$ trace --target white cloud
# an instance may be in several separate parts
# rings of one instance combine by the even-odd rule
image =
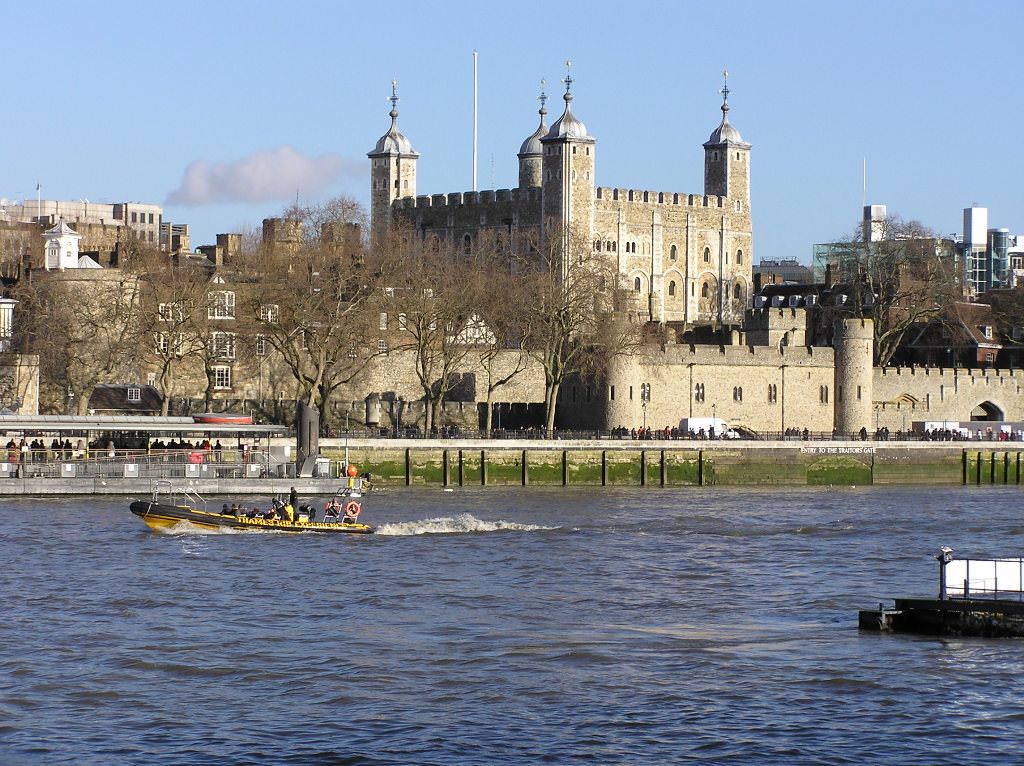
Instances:
[[[359,164],[332,153],[312,157],[305,155],[287,144],[272,149],[257,151],[241,159],[211,164],[203,160],[195,160],[185,170],[180,186],[168,195],[166,203],[189,206],[229,202],[266,202],[293,199],[297,193],[306,198],[318,195],[343,176],[358,176],[362,169]]]

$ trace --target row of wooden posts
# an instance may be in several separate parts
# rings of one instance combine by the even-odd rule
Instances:
[[[444,449],[442,459],[442,484],[447,487],[452,485],[451,466],[451,450]],[[464,457],[466,451],[459,449],[457,453],[456,482],[458,486],[464,486],[467,480]],[[520,455],[520,479],[523,486],[529,486],[529,451],[523,448]],[[654,450],[658,453],[659,477],[659,486],[665,486],[667,482],[666,450]],[[479,484],[484,487],[488,485],[487,450],[480,450]],[[405,451],[405,482],[407,486],[413,484],[413,474],[412,449],[408,447]],[[569,473],[568,450],[561,450],[561,485],[568,486]],[[640,450],[640,483],[643,487],[647,484],[648,450]],[[601,450],[601,486],[608,484],[608,450]],[[697,485],[704,485],[704,467],[703,450],[697,450]]]
[[[984,476],[987,484],[1021,484],[1022,472],[1022,452],[989,452],[987,461],[984,453],[978,450],[974,464],[974,475],[971,477],[970,452],[964,448],[962,458],[962,469],[963,485],[971,484],[982,485]],[[1011,461],[1011,455],[1016,456]]]
[[[1022,473],[1022,452],[987,452],[978,451],[975,456],[973,476],[971,476],[971,454],[965,448],[962,452],[962,483],[981,485],[984,477],[989,484],[1021,484]],[[640,486],[648,484],[648,452],[657,453],[659,486],[667,486],[666,450],[640,450]],[[451,450],[444,449],[442,461],[442,484],[447,487],[452,485]],[[456,482],[458,486],[465,486],[467,478],[464,457],[466,451],[459,449],[457,453]],[[520,481],[523,486],[529,486],[529,451],[523,448],[520,455]],[[479,483],[482,487],[488,484],[487,450],[480,450]],[[412,449],[408,447],[405,451],[405,485],[413,485]],[[568,450],[561,450],[561,485],[569,486],[569,471]],[[705,485],[704,450],[697,450],[697,486]],[[608,450],[601,450],[601,486],[608,484]]]

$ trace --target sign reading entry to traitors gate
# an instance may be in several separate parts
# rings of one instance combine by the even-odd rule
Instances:
[[[945,566],[945,597],[966,599],[975,598],[1024,600],[1024,558],[1011,559],[987,560],[957,559],[949,561]]]

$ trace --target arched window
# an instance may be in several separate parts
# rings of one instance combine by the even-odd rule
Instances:
[[[734,299],[741,299],[741,288],[738,283],[734,285],[733,291],[733,295]]]
[[[677,260],[677,247],[674,243],[670,248],[670,260],[673,261]]]
[[[637,294],[641,292],[641,281],[640,277],[636,277],[634,281],[634,290]]]
[[[703,259],[705,263],[709,263],[711,258],[711,252],[709,247],[705,247],[703,253]]]
[[[463,253],[469,255],[472,251],[472,240],[471,235],[467,233],[463,238]]]
[[[676,285],[675,281],[670,281],[668,288],[668,295],[673,298],[676,294]]]
[[[709,298],[709,285],[705,282],[702,286],[701,297],[704,298]]]
[[[742,264],[743,262],[743,253],[742,249],[738,249],[736,253],[736,264]]]

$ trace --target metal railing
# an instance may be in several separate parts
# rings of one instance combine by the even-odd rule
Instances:
[[[695,431],[691,433],[676,428],[622,429],[603,430],[593,429],[555,429],[549,433],[546,428],[492,429],[489,433],[481,429],[446,427],[427,431],[414,427],[380,427],[342,430],[326,429],[320,434],[321,438],[417,439],[422,440],[462,440],[489,439],[544,440],[549,439],[642,441],[819,441],[912,442],[935,441],[979,442],[992,443],[1013,441],[1017,439],[1001,438],[999,434],[966,437],[950,434],[884,430],[859,432],[815,431],[794,428],[777,431],[752,432],[746,429],[739,431],[730,429],[726,434]]]
[[[143,450],[101,450],[101,457],[94,454],[89,457],[69,457],[55,451],[37,451],[26,453],[25,460],[6,460],[0,454],[0,478],[82,478],[101,479],[128,478],[149,479],[280,478],[293,478],[295,474],[295,463],[275,460],[268,450],[233,450],[207,451],[194,449],[149,451]]]
[[[944,585],[944,597],[951,599],[980,599],[1024,601],[1024,558],[984,560],[968,559],[954,559],[945,564]]]

